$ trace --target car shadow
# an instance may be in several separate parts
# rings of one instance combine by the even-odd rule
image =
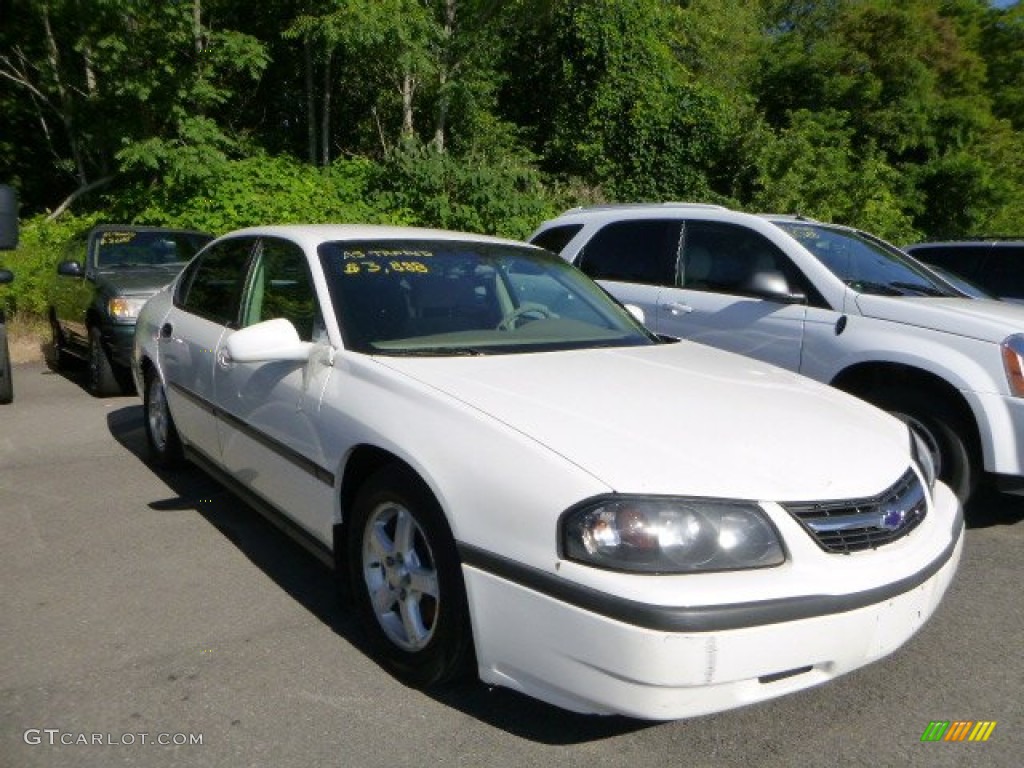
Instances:
[[[1024,521],[1024,496],[1020,496],[1002,493],[990,485],[982,485],[975,493],[965,506],[965,520],[967,529],[978,529],[1004,525],[1013,525]]]
[[[108,429],[115,440],[142,462],[170,488],[173,494],[167,498],[150,501],[147,506],[154,511],[197,512],[282,589],[340,637],[371,659],[376,658],[357,618],[341,599],[332,570],[282,532],[244,502],[199,469],[191,466],[178,470],[165,470],[152,467],[145,460],[147,449],[143,423],[142,404],[115,409],[107,414]],[[548,745],[562,746],[602,740],[652,727],[655,723],[628,718],[580,715],[549,705],[508,689],[488,686],[479,682],[465,682],[424,693],[438,702],[516,736]]]

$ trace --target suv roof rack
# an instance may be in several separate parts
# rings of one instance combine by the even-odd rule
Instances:
[[[724,206],[716,204],[679,201],[668,201],[670,202],[632,203],[622,203],[600,204],[574,207],[569,210],[575,212],[587,211],[620,210],[655,208],[689,208],[723,210],[731,210]]]

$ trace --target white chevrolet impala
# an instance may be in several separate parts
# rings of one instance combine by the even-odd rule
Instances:
[[[724,710],[819,684],[895,651],[929,619],[953,577],[961,554],[963,522],[959,501],[935,478],[928,452],[903,423],[848,395],[775,367],[693,343],[661,341],[575,268],[541,249],[495,238],[430,230],[360,226],[291,226],[244,229],[206,246],[171,286],[148,302],[138,320],[133,363],[152,458],[163,466],[191,459],[334,566],[350,590],[383,665],[405,682],[430,687],[468,673],[575,711],[667,720]]]

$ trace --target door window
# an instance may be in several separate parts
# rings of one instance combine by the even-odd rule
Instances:
[[[673,285],[682,226],[680,221],[644,220],[640,221],[622,221],[609,224],[596,233],[582,251],[579,260],[579,267],[593,279],[598,279],[657,285]]]
[[[800,272],[780,249],[759,233],[745,227],[719,222],[691,221],[686,224],[683,253],[680,265],[680,285],[687,289],[742,295],[756,295],[758,291],[756,277],[772,274],[785,279],[784,285],[792,292],[808,290]]]
[[[242,323],[243,327],[274,318],[285,318],[291,322],[304,342],[313,340],[315,323],[318,316],[314,291],[305,255],[300,246],[287,240],[263,239],[246,296]]]
[[[179,307],[188,312],[229,327],[237,327],[239,310],[249,257],[254,241],[248,238],[237,238],[220,242],[210,247],[195,260],[183,277],[177,298]]]

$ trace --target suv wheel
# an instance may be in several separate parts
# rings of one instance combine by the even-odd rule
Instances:
[[[121,386],[102,343],[100,330],[94,326],[89,333],[90,340],[88,354],[87,385],[88,391],[96,397],[104,397],[121,394]]]
[[[981,474],[977,453],[971,449],[970,429],[947,402],[928,393],[902,388],[894,388],[871,394],[869,400],[906,423],[918,432],[931,451],[938,477],[950,487],[962,502],[966,502],[977,487]]]

